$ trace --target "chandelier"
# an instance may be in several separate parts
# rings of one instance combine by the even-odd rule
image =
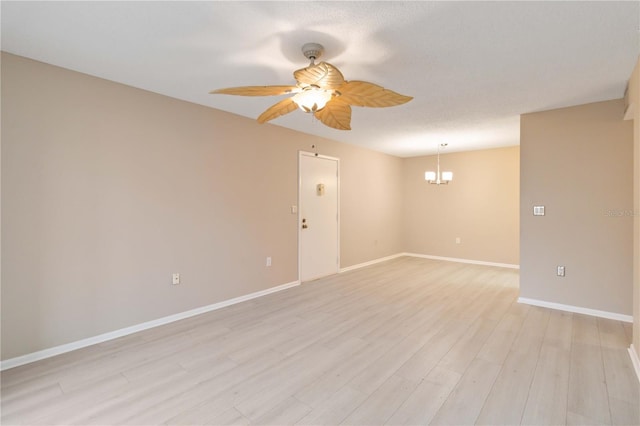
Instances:
[[[452,179],[454,174],[450,171],[440,171],[440,152],[441,148],[445,148],[448,144],[446,143],[442,143],[438,145],[437,154],[437,171],[425,171],[425,179],[428,183],[437,185],[444,184],[448,184]]]

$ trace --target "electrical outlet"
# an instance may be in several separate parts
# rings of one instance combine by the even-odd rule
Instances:
[[[272,259],[271,257],[267,257],[266,260],[266,266],[269,267],[272,265]]]
[[[455,242],[457,244],[461,244],[461,239],[460,237],[456,237]]]
[[[557,276],[562,277],[566,276],[565,275],[565,267],[563,266],[558,266],[557,269]]]
[[[173,273],[172,276],[172,283],[173,285],[177,285],[180,284],[180,274],[178,273]]]
[[[536,216],[544,216],[545,214],[545,206],[533,206],[533,215]]]

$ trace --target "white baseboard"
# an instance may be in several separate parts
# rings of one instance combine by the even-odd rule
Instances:
[[[518,269],[521,267],[516,264],[512,264],[500,263],[484,261],[456,258],[437,256],[421,254],[411,253],[405,253],[402,255],[413,257],[454,262],[480,265],[489,266],[501,267],[505,268]]]
[[[88,338],[35,352],[9,359],[0,362],[0,371],[12,368],[51,357],[99,343],[111,340],[138,332],[208,312],[284,290],[299,285],[300,281],[295,281],[289,283],[223,301],[209,305],[146,322]]]
[[[392,255],[366,262],[350,266],[344,268],[340,268],[339,273],[341,273],[361,268],[382,262],[394,259],[400,257],[405,256],[405,253],[399,253]]]
[[[446,257],[403,252],[370,261],[339,269],[340,274],[341,273],[357,269],[404,256],[446,261],[461,263],[474,264],[487,266],[491,266],[515,269],[519,269],[520,265],[512,264],[500,263],[483,261],[466,259]]]
[[[630,315],[622,314],[574,306],[545,301],[534,299],[519,297],[517,302],[519,303],[542,307],[575,313],[583,314],[598,317],[632,323],[634,318]]]
[[[637,377],[640,382],[640,359],[636,350],[635,349],[633,344],[632,343],[628,349],[634,369]]]

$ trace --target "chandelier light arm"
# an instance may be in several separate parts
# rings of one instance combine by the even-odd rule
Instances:
[[[437,174],[437,179],[436,183],[439,184],[441,183],[440,177],[441,179],[440,164],[440,146],[438,146],[437,159],[437,169],[436,176]]]

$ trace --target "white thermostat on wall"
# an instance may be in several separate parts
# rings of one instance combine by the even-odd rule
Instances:
[[[536,216],[544,216],[545,214],[545,206],[534,206],[533,209],[533,215]]]

